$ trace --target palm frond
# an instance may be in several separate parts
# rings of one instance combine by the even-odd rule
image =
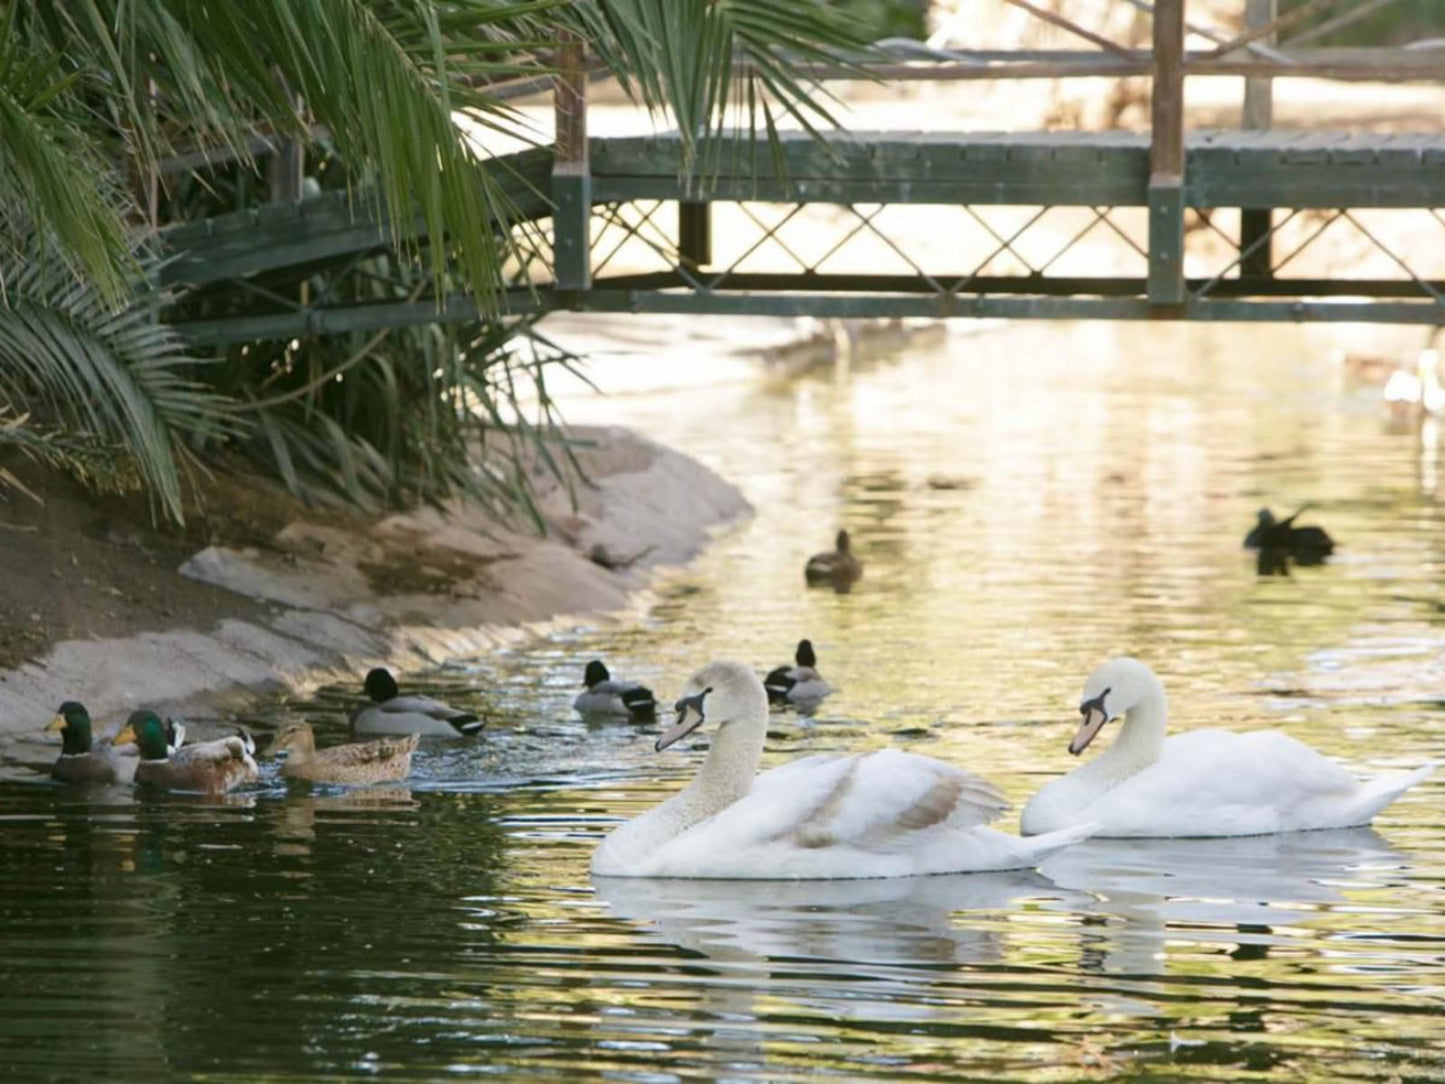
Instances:
[[[57,245],[48,255],[60,257],[75,275],[85,275],[112,300],[119,299],[133,270],[118,211],[122,201],[110,179],[111,167],[98,156],[74,107],[77,79],[62,72],[55,58],[30,54],[15,29],[16,6],[0,10],[0,174],[0,208],[7,209],[0,224],[0,251],[12,258],[35,258],[40,250],[22,246],[51,238]],[[45,223],[45,231],[17,230],[10,223],[22,217],[29,222]],[[0,294],[9,284],[0,277]]]
[[[0,259],[0,273],[8,287],[0,307],[0,399],[13,410],[29,413],[40,429],[61,432],[71,441],[128,461],[168,518],[183,522],[183,502],[177,455],[182,439],[206,437],[241,427],[224,413],[225,400],[191,376],[200,362],[185,353],[175,333],[156,320],[157,299],[139,294],[132,305],[116,308],[90,283],[77,281],[57,259]]]
[[[571,6],[569,18],[626,89],[650,110],[669,113],[676,122],[684,147],[683,171],[687,176],[704,175],[714,168],[725,141],[720,138],[731,124],[744,123],[749,140],[765,134],[776,161],[781,155],[774,110],[821,139],[821,128],[838,126],[829,104],[833,100],[820,82],[796,75],[798,61],[844,64],[844,54],[866,48],[853,23],[819,0],[584,0]]]

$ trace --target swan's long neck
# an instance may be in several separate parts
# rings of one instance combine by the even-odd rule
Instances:
[[[750,791],[761,755],[766,732],[766,717],[761,720],[746,718],[723,725],[716,733],[707,757],[694,780],[677,797],[678,805],[685,813],[688,824],[696,823],[713,815],[742,798]]]
[[[1127,712],[1118,737],[1110,747],[1094,761],[1095,771],[1099,777],[1118,782],[1158,761],[1167,731],[1167,702],[1162,686],[1155,685]]]

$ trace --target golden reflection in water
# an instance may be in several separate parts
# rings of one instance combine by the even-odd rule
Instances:
[[[743,486],[758,512],[620,617],[571,625],[412,683],[421,691],[466,689],[494,720],[480,740],[420,750],[407,788],[335,793],[266,785],[239,805],[110,797],[87,803],[56,788],[0,784],[3,957],[18,981],[0,985],[0,1043],[58,1076],[181,1075],[438,1078],[476,1072],[517,1079],[987,1079],[1419,1079],[1438,1070],[1445,849],[1439,778],[1406,795],[1370,831],[1224,841],[1089,843],[1030,873],[859,884],[761,885],[590,881],[586,861],[604,830],[675,792],[697,768],[707,739],[654,754],[655,727],[583,722],[571,709],[582,661],[598,656],[670,698],[703,659],[732,654],[766,670],[809,636],[835,693],[812,718],[780,712],[769,727],[767,766],[805,755],[889,745],[943,758],[994,778],[1015,802],[1077,762],[1065,754],[1083,679],[1107,653],[1141,653],[1166,680],[1174,726],[1279,727],[1364,771],[1445,758],[1439,703],[1445,676],[1445,519],[1435,497],[1435,434],[1382,426],[1377,399],[1345,390],[1309,329],[1050,326],[971,336],[786,382],[741,381],[698,389],[569,404],[571,417],[633,425],[706,460]],[[1287,512],[1305,502],[1342,545],[1329,564],[1262,579],[1239,543],[1261,504]],[[849,528],[868,570],[851,595],[804,590],[800,565],[841,527]],[[262,712],[274,723],[301,716],[339,736],[357,691],[352,683]],[[55,1020],[84,1016],[95,1041],[54,1044]]]

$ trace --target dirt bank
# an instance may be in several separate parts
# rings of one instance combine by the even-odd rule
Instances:
[[[354,511],[304,509],[283,492],[258,483],[218,482],[208,488],[207,511],[183,532],[155,530],[142,503],[91,495],[65,478],[7,463],[44,503],[10,493],[0,516],[0,735],[30,734],[50,718],[61,699],[82,699],[98,717],[109,718],[143,703],[165,710],[205,710],[280,684],[303,687],[383,662],[415,668],[486,648],[521,624],[567,614],[618,609],[657,566],[681,564],[699,551],[713,530],[749,511],[738,490],[693,460],[635,434],[611,428],[573,430],[586,479],[569,491],[550,477],[537,479],[539,504],[550,530],[544,539],[526,527],[500,528],[477,508],[425,509],[372,520]]]

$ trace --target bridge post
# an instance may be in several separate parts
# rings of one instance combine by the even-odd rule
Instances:
[[[1147,196],[1149,225],[1147,298],[1154,305],[1178,305],[1184,301],[1183,250],[1184,179],[1185,161],[1183,128],[1184,36],[1184,0],[1155,0],[1153,30],[1152,117],[1150,171]]]
[[[1241,208],[1239,250],[1244,253],[1257,244],[1257,248],[1242,257],[1239,272],[1244,278],[1269,278],[1272,272],[1272,248],[1269,234],[1272,227],[1272,211],[1267,208]],[[1269,130],[1272,126],[1272,80],[1266,76],[1245,77],[1241,127],[1248,130]],[[1245,0],[1245,24],[1247,29],[1255,29],[1273,22],[1277,15],[1277,0]],[[1276,35],[1270,34],[1264,40],[1265,44],[1274,45]]]
[[[555,130],[555,154],[551,179],[551,193],[554,206],[554,275],[557,288],[564,290],[588,290],[591,284],[590,228],[591,224],[591,187],[586,118],[587,79],[583,61],[584,45],[579,36],[564,30],[559,36],[554,94]]]
[[[680,262],[691,271],[708,264],[712,261],[712,238],[710,204],[704,201],[678,201],[678,250]]]

